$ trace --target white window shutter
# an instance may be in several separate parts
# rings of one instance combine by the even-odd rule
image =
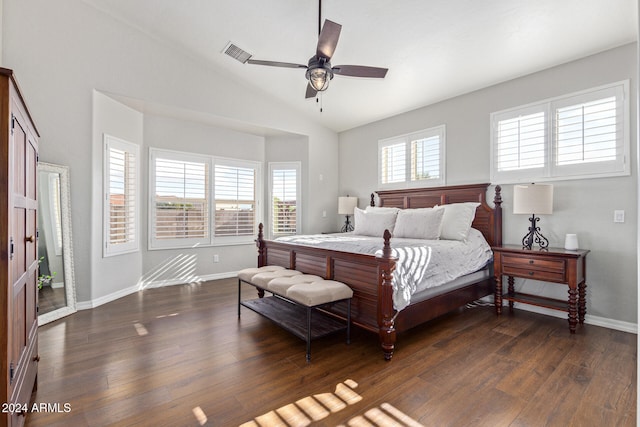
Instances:
[[[139,172],[138,146],[111,136],[105,135],[105,217],[105,257],[134,251],[138,249],[138,233],[137,229]]]
[[[256,168],[216,162],[215,169],[215,237],[234,236],[249,236],[255,234],[256,205]]]

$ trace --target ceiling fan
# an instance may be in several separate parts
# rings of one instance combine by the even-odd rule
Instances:
[[[325,20],[324,24],[320,30],[321,16],[321,0],[319,0],[319,36],[315,55],[310,58],[307,65],[284,62],[249,59],[246,62],[250,64],[289,68],[301,68],[306,69],[305,77],[308,81],[305,98],[310,98],[315,97],[317,93],[327,89],[330,81],[336,75],[371,78],[385,78],[388,69],[368,66],[354,65],[342,65],[332,66],[330,62],[338,42],[342,26],[330,20]]]

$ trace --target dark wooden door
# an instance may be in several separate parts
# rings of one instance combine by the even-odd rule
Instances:
[[[11,285],[9,290],[8,311],[10,322],[8,330],[9,382],[11,402],[28,404],[34,374],[31,369],[33,348],[31,344],[36,340],[37,326],[37,278],[38,272],[37,245],[37,141],[27,125],[27,121],[17,104],[12,103],[12,116],[10,145],[9,149],[12,171],[9,178],[12,197],[10,232],[13,251],[10,256],[10,271]]]

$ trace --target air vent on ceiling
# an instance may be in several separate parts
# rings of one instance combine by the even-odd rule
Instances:
[[[246,63],[250,59],[252,55],[235,45],[230,41],[223,51],[223,53],[237,60],[242,63]]]

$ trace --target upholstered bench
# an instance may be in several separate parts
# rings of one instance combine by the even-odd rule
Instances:
[[[306,359],[310,362],[310,346],[311,340],[345,328],[344,323],[319,311],[316,319],[312,323],[312,310],[333,303],[346,302],[347,306],[347,343],[350,343],[351,301],[353,290],[343,283],[331,280],[325,280],[319,276],[303,274],[299,271],[267,266],[259,268],[242,269],[238,274],[238,314],[240,318],[240,307],[244,306],[262,315],[305,341],[307,345]],[[259,299],[242,300],[241,293],[241,286],[243,282],[258,288]],[[301,321],[306,311],[306,325],[302,325]],[[271,293],[272,297],[264,297],[264,291]]]

